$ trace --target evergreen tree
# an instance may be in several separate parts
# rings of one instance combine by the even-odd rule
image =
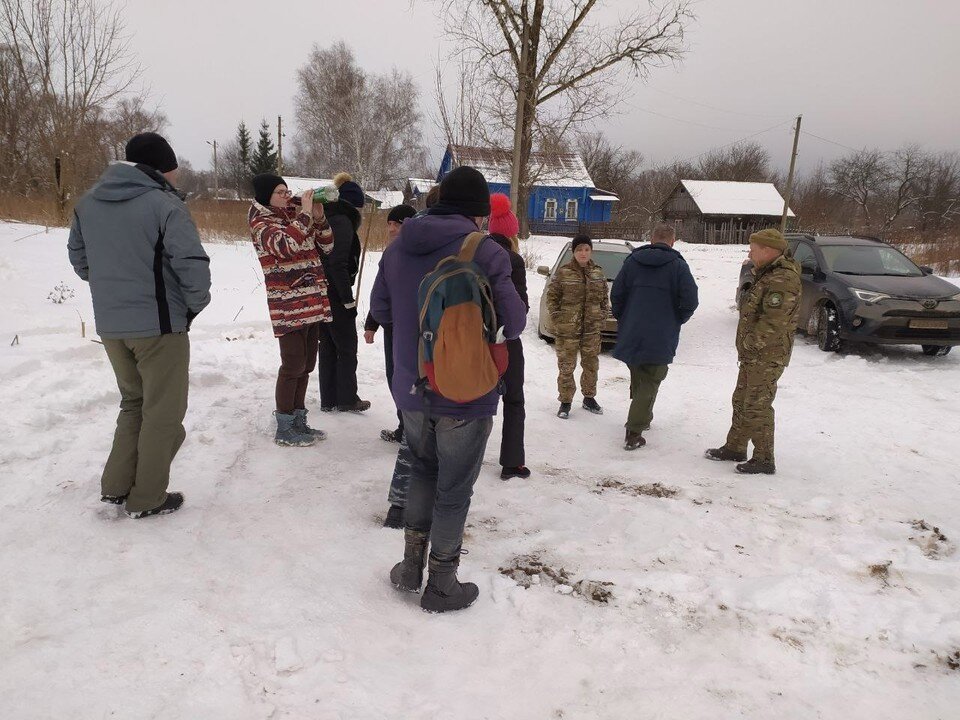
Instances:
[[[277,154],[271,137],[269,125],[266,120],[262,120],[260,128],[258,141],[252,157],[250,161],[250,169],[253,174],[268,173],[276,173],[277,169]]]
[[[248,172],[251,167],[252,151],[252,137],[243,120],[238,125],[235,141],[236,147],[235,169],[233,173],[234,184],[239,197],[247,197],[250,193]]]

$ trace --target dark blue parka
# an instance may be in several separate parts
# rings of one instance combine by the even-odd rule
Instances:
[[[611,296],[613,315],[618,319],[618,338],[612,355],[628,365],[666,365],[673,361],[678,344],[681,325],[690,319],[698,305],[698,287],[685,260],[680,253],[667,245],[657,243],[635,249],[626,260],[613,285]]]

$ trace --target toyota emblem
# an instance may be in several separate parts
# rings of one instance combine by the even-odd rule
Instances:
[[[922,302],[923,307],[926,309],[931,310],[937,307],[938,301],[934,299],[927,299]]]

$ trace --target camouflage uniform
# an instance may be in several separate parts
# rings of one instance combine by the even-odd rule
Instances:
[[[732,398],[733,410],[732,424],[726,442],[726,448],[745,454],[749,440],[754,444],[754,459],[774,463],[774,411],[772,406],[777,390],[777,383],[792,354],[796,315],[799,309],[801,289],[799,264],[790,256],[785,254],[755,272],[755,281],[741,303],[736,343],[740,368],[737,384]]]
[[[582,367],[581,380],[581,392],[585,398],[595,398],[601,346],[601,330],[610,313],[610,306],[607,281],[603,269],[591,260],[584,268],[574,258],[568,263],[560,268],[547,289],[548,308],[556,337],[555,348],[558,359],[558,387],[560,403],[571,403],[576,391],[576,384],[573,376],[579,352]]]

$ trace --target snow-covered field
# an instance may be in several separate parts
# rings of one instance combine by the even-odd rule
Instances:
[[[701,308],[683,332],[678,358],[662,388],[646,449],[628,454],[620,449],[628,397],[627,368],[606,355],[601,359],[600,418],[576,409],[569,422],[556,419],[555,356],[535,335],[542,278],[530,272],[532,309],[526,334],[529,481],[499,481],[497,424],[471,508],[461,576],[480,584],[480,601],[467,611],[437,617],[420,612],[415,595],[397,593],[387,582],[388,569],[401,557],[402,533],[380,528],[396,448],[377,437],[395,418],[382,372],[382,345],[361,346],[360,394],[374,403],[367,415],[311,415],[331,436],[313,449],[279,448],[272,443],[272,398],[279,351],[268,324],[261,272],[250,245],[210,245],[215,300],[195,324],[187,440],[175,464],[171,488],[184,491],[188,502],[176,515],[135,522],[98,501],[100,469],[109,449],[119,396],[103,350],[95,343],[89,293],[66,262],[66,232],[0,223],[0,491],[0,719],[214,719],[518,718],[837,718],[947,720],[960,716],[960,556],[954,543],[960,528],[960,352],[935,360],[910,347],[827,355],[800,337],[777,398],[779,474],[749,479],[702,458],[703,449],[723,442],[735,376],[733,289],[744,248],[681,246],[701,287]],[[531,248],[552,263],[561,240],[533,239]],[[46,298],[62,280],[76,295],[59,305]],[[367,258],[364,297],[380,258]],[[314,383],[307,407],[318,407]]]

